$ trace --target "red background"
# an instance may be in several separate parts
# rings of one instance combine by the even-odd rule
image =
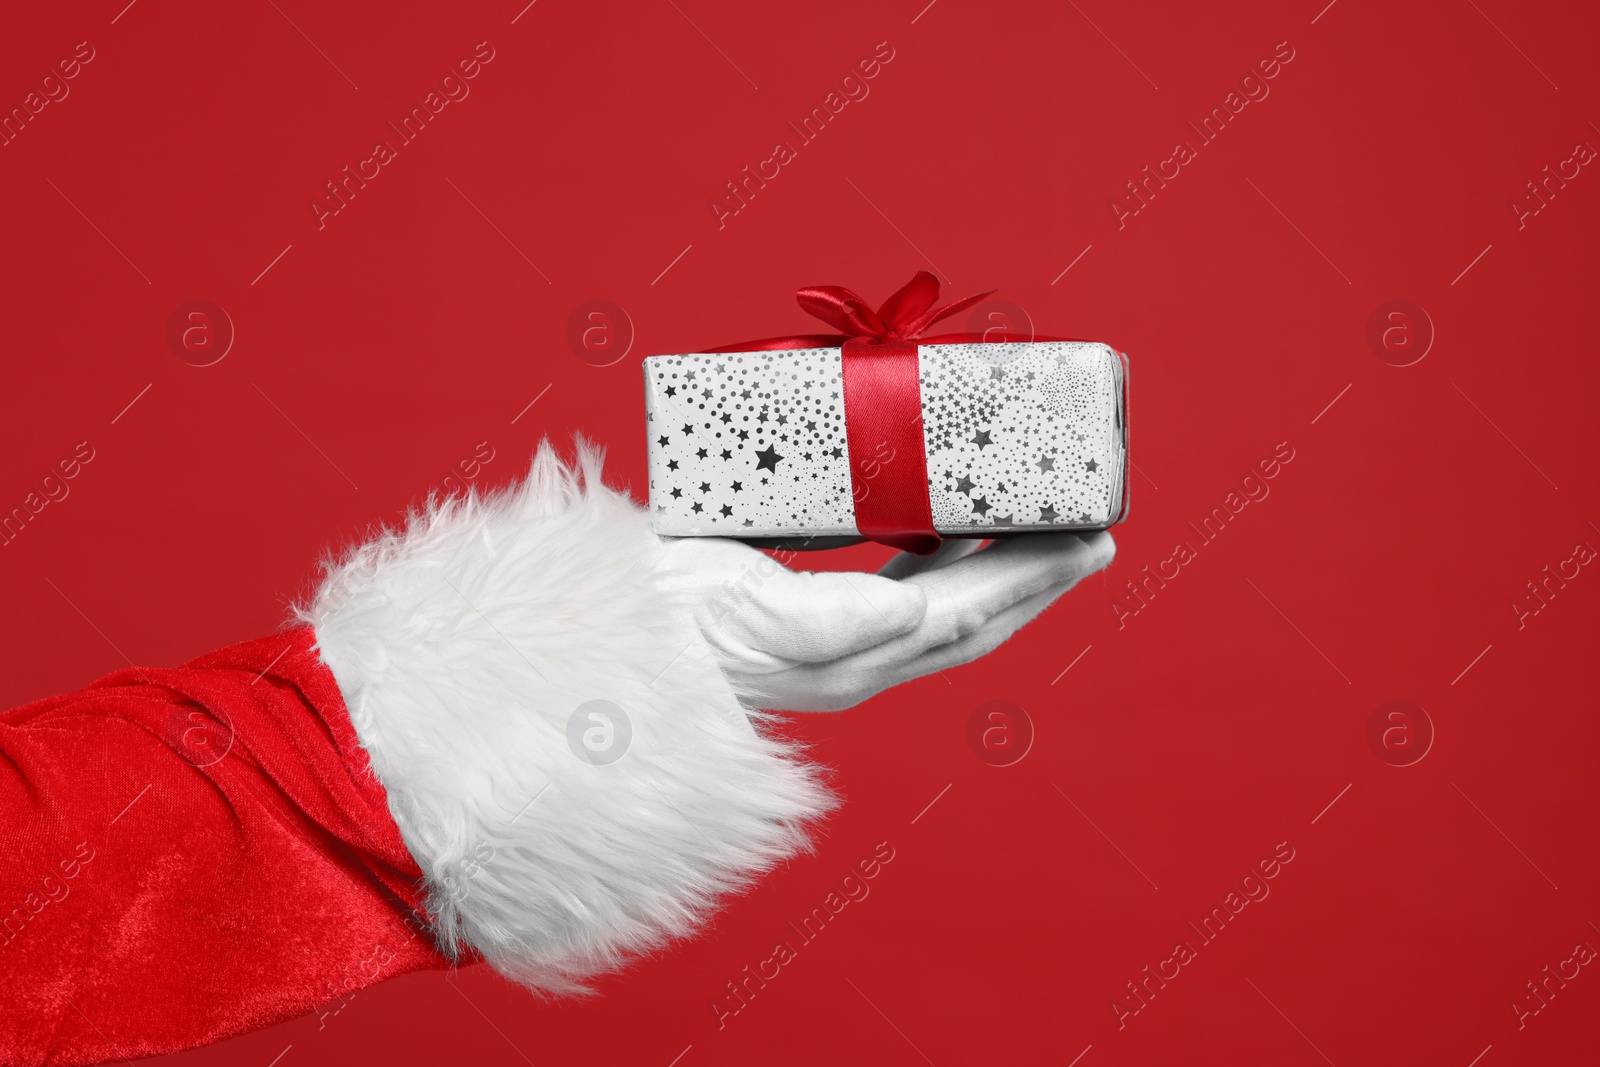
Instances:
[[[274,628],[309,586],[316,557],[414,502],[486,441],[495,451],[478,484],[510,481],[540,438],[588,434],[609,446],[613,476],[643,492],[641,356],[811,328],[790,295],[800,284],[845,283],[878,300],[922,267],[942,274],[950,297],[996,286],[1044,331],[1106,340],[1131,354],[1135,503],[1114,564],[983,663],[918,681],[844,714],[798,720],[849,799],[811,856],[773,875],[699,939],[604,983],[597,999],[544,1005],[480,967],[369,988],[341,1008],[172,1059],[177,1062],[586,1063],[1014,1063],[1543,1064],[1593,1062],[1600,978],[1587,967],[1520,1030],[1510,1002],[1583,941],[1600,948],[1593,665],[1600,583],[1585,567],[1520,627],[1511,600],[1582,542],[1600,548],[1594,453],[1595,254],[1600,182],[1586,167],[1520,228],[1510,201],[1581,142],[1598,146],[1593,6],[1463,2],[982,5],[956,0],[761,6],[709,0],[376,5],[337,13],[300,0],[243,4],[101,0],[8,19],[0,41],[0,106],[11,109],[82,39],[96,56],[0,155],[6,233],[0,508],[16,506],[82,440],[96,458],[0,552],[0,699],[22,703],[133,662],[167,664]],[[308,203],[483,40],[496,56],[428,128],[321,230]],[[896,56],[830,126],[720,231],[708,203],[884,40]],[[870,888],[720,1030],[711,1004],[882,840],[897,852]],[[1295,56],[1220,136],[1120,229],[1108,202],[1179,139],[1284,40]],[[974,708],[1000,698],[1025,707],[1038,736],[1021,763],[987,766],[965,740]],[[1425,307],[1438,335],[1420,363],[1392,367],[1367,342],[1367,318],[1391,298]],[[237,337],[220,363],[195,368],[167,345],[168,316],[194,298],[225,308]],[[568,316],[599,298],[624,308],[636,333],[627,359],[597,368],[568,347]],[[1391,698],[1426,708],[1437,738],[1420,763],[1392,767],[1367,740],[1368,719]],[[1188,530],[1282,441],[1296,456],[1211,545]],[[1189,930],[1282,841],[1296,856],[1212,945]],[[1182,938],[1200,954],[1120,1030],[1112,1001]],[[1120,628],[1111,602],[1182,539],[1199,555]],[[865,566],[885,554],[869,548],[816,557],[815,566]]]

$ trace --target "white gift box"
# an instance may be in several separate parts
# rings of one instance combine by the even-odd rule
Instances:
[[[851,457],[845,428],[840,347],[657,356],[643,359],[649,439],[650,517],[656,533],[673,536],[717,536],[793,542],[859,536],[854,508],[876,465],[909,461],[879,447],[873,456]],[[1037,341],[999,343],[918,345],[923,434],[932,522],[941,536],[988,538],[1018,532],[1103,529],[1124,519],[1127,509],[1126,357],[1102,343]]]

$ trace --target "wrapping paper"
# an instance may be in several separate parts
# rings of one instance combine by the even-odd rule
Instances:
[[[839,347],[656,356],[644,360],[649,441],[650,505],[653,528],[662,535],[797,539],[856,535],[855,503],[871,491],[879,471],[908,460],[883,443],[865,455],[851,455],[845,431]],[[933,527],[943,536],[994,537],[1014,532],[1100,529],[1121,521],[1127,510],[1126,358],[1103,343],[1060,341],[919,345],[921,417]]]

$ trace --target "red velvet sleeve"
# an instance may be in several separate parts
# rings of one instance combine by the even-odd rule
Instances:
[[[0,714],[0,814],[6,830],[0,883],[0,1062],[80,1064],[178,1051],[306,1013],[355,989],[416,969],[447,966],[424,929],[418,886],[420,873],[389,813],[384,790],[368,767],[334,678],[313,649],[313,631],[304,627],[218,651],[179,668],[119,670],[77,693],[49,698]]]

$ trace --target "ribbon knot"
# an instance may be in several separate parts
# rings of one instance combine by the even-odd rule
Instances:
[[[844,335],[887,341],[911,340],[919,337],[932,324],[974,305],[992,294],[994,290],[967,297],[935,309],[940,286],[937,277],[926,271],[918,271],[911,281],[890,297],[875,311],[852,290],[839,286],[817,286],[802,288],[795,293],[800,307],[809,314],[836,328]]]

